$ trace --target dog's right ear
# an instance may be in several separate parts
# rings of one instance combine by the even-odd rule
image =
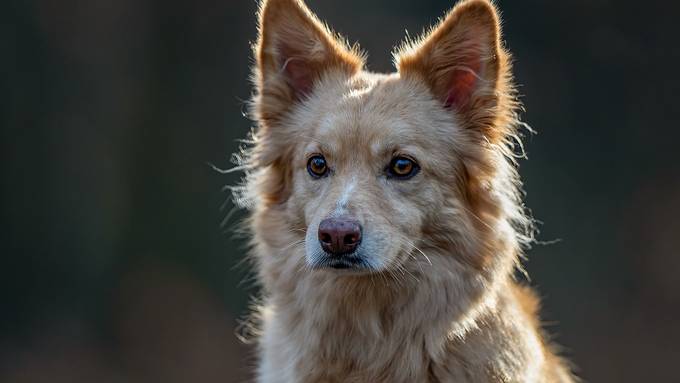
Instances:
[[[363,60],[360,54],[348,48],[344,42],[336,38],[311,12],[301,0],[261,0],[259,15],[259,36],[255,49],[256,65],[254,73],[257,92],[256,109],[260,121],[267,123],[276,121],[296,102],[310,95],[317,81],[326,71],[335,70],[343,72],[349,76],[360,70],[363,65]]]

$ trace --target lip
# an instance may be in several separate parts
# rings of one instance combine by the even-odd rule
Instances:
[[[365,261],[351,254],[338,257],[330,258],[331,257],[326,257],[314,266],[315,269],[330,269],[342,271],[364,271],[369,269],[368,265],[366,265]]]

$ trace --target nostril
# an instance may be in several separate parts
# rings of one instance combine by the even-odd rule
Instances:
[[[330,234],[328,233],[321,233],[320,236],[320,241],[323,243],[327,244],[331,244],[332,243],[332,239]]]
[[[353,245],[357,243],[358,241],[358,236],[355,234],[349,234],[344,237],[344,241],[343,241],[345,245]]]

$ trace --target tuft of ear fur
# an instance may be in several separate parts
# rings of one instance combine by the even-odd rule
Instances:
[[[510,83],[510,72],[509,54],[502,48],[499,16],[493,4],[487,0],[465,0],[457,4],[437,26],[433,28],[418,41],[405,43],[395,54],[395,61],[402,78],[414,77],[421,80],[425,80],[436,98],[441,101],[443,106],[458,113],[467,125],[481,129],[483,134],[493,143],[504,139],[503,125],[510,120],[516,105],[513,88]],[[507,121],[498,121],[506,117]]]
[[[307,7],[301,0],[261,0],[259,15],[259,35],[255,50],[256,64],[254,76],[257,91],[255,106],[260,121],[267,123],[274,122],[296,102],[306,97],[312,92],[316,82],[328,71],[335,70],[351,75],[360,70],[363,65],[363,59],[356,49],[349,48],[345,42],[333,34]]]

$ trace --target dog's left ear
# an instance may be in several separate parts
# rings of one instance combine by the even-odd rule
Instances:
[[[499,109],[508,106],[504,96],[512,90],[509,84],[510,70],[508,54],[502,49],[500,37],[500,22],[494,6],[487,0],[467,0],[460,3],[425,37],[419,42],[406,45],[394,56],[401,76],[406,78],[411,77],[426,81],[434,95],[444,107],[456,112],[462,117],[465,125],[480,128],[489,139],[499,134],[493,130],[498,123],[497,118],[503,114]]]

